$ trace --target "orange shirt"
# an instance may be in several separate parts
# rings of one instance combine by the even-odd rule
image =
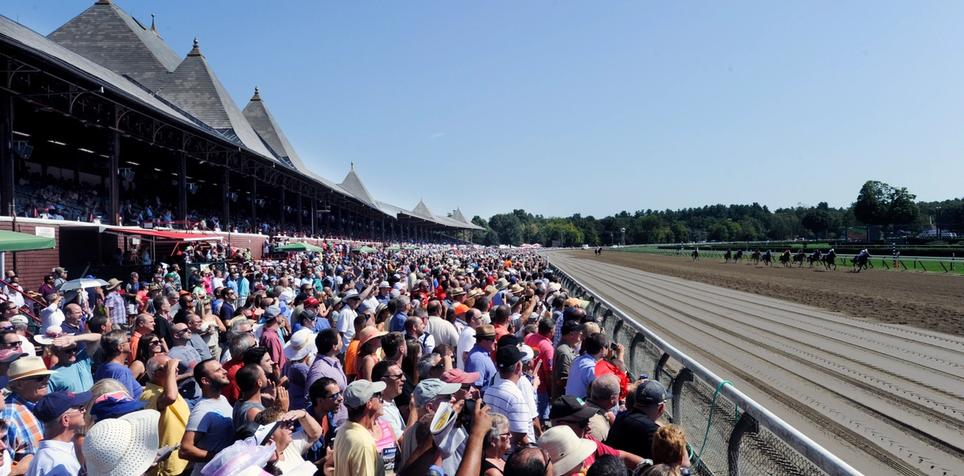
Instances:
[[[356,370],[358,350],[360,341],[354,338],[350,343],[346,351],[344,366],[344,370],[347,377],[353,377],[348,379],[350,382],[357,373]]]

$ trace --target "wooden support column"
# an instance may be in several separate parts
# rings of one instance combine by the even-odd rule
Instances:
[[[298,232],[304,232],[303,223],[303,195],[299,192],[297,195],[297,220]]]
[[[108,171],[108,186],[110,223],[117,225],[121,225],[120,215],[119,184],[119,168],[121,148],[120,143],[120,133],[116,130],[109,130],[108,153],[109,158]]]
[[[185,229],[189,229],[190,228],[187,223],[188,209],[187,199],[187,156],[182,150],[179,154],[178,190],[177,188],[178,200],[178,215],[177,219],[181,220]]]
[[[258,182],[256,177],[252,175],[251,180],[251,189],[250,202],[252,222],[252,226],[256,228],[255,233],[259,230],[257,219],[257,184]]]
[[[281,232],[284,232],[286,224],[285,209],[285,196],[286,194],[283,184],[280,188],[280,224]]]
[[[11,95],[0,91],[0,215],[15,216],[15,167],[16,161],[13,148],[13,99]]]
[[[317,198],[311,200],[310,205],[310,232],[313,237],[316,236],[316,227],[317,205]]]
[[[222,206],[221,229],[224,231],[230,231],[230,168],[225,167],[223,171],[222,192]]]

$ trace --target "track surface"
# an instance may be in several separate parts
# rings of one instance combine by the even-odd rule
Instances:
[[[741,390],[867,475],[895,474],[964,475],[964,338],[901,325],[865,321],[805,305],[607,263],[588,252],[549,252],[549,260],[686,353],[695,358],[722,377],[733,381]]]

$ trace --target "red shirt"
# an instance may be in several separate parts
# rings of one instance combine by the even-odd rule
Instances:
[[[240,395],[240,391],[236,381],[236,374],[244,365],[244,364],[240,356],[235,357],[223,366],[227,373],[229,384],[222,389],[222,393],[229,401],[233,405]]]
[[[605,359],[601,359],[597,363],[594,369],[594,373],[596,377],[610,373],[616,375],[619,379],[620,393],[619,400],[625,400],[628,393],[628,377],[626,373],[621,370],[611,362]]]
[[[607,445],[593,438],[591,434],[587,434],[584,438],[594,442],[597,447],[596,451],[589,456],[585,461],[584,459],[583,467],[586,468],[590,467],[595,461],[598,458],[605,455],[613,455],[619,457],[620,454],[618,450]]]

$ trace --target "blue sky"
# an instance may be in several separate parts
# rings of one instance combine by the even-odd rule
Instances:
[[[375,197],[410,209],[422,197],[437,215],[460,206],[467,215],[489,215],[517,208],[554,216],[578,213],[602,216],[623,210],[678,208],[718,203],[760,203],[776,207],[827,201],[833,206],[847,206],[867,178],[907,187],[925,201],[961,196],[964,141],[964,2],[848,1],[755,2],[555,1],[424,1],[382,2],[129,0],[116,2],[147,25],[154,12],[160,33],[177,52],[187,54],[193,37],[241,108],[256,86],[305,162],[322,175],[340,182],[352,161]],[[92,4],[93,0],[17,0],[4,2],[1,13],[46,34]]]

